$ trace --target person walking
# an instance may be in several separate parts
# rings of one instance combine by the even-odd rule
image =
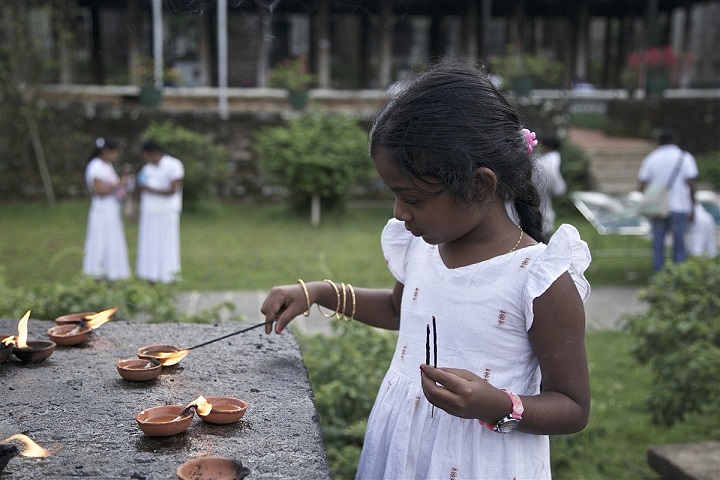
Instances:
[[[361,288],[328,279],[273,287],[260,308],[266,319],[266,333],[281,333],[296,316],[306,314],[315,303],[325,316],[358,321],[376,327],[399,331],[396,350],[368,420],[357,479],[440,478],[551,478],[549,434],[571,434],[586,427],[590,408],[590,388],[584,343],[585,317],[583,303],[591,290],[583,275],[590,262],[590,251],[572,225],[561,225],[547,244],[542,243],[542,214],[532,176],[533,133],[523,129],[516,111],[485,74],[463,62],[444,61],[406,80],[375,120],[370,133],[370,155],[381,180],[394,195],[394,211],[381,236],[383,254],[396,282],[392,289]],[[513,204],[519,223],[509,216],[506,205]]]
[[[171,283],[178,280],[181,271],[179,226],[182,207],[182,183],[184,176],[184,166],[180,160],[166,153],[162,147],[152,139],[142,144],[142,151],[146,163],[138,173],[137,184],[140,192],[138,239],[136,276],[151,282]]]
[[[672,236],[672,259],[674,263],[683,263],[687,257],[685,238],[688,226],[694,219],[694,212],[696,181],[698,170],[695,159],[692,154],[681,149],[677,144],[677,135],[674,130],[666,128],[659,134],[658,147],[644,158],[638,173],[638,190],[643,193],[650,184],[667,185],[669,216],[649,218],[652,224],[653,268],[656,273],[663,268],[665,260],[665,238],[669,232]]]
[[[127,175],[119,177],[113,165],[120,155],[120,145],[116,140],[99,136],[95,141],[94,149],[86,166],[84,174],[86,184],[91,194],[91,201],[84,247],[83,272],[97,279],[116,280],[128,278],[130,274],[128,254],[121,212],[121,197],[133,179]]]

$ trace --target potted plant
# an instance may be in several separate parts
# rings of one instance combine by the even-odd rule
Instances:
[[[271,69],[268,80],[268,86],[272,88],[278,88],[285,89],[288,93],[288,98],[291,105],[295,110],[303,110],[308,102],[308,93],[315,80],[315,76],[309,72],[305,56],[299,56],[293,59],[287,59],[281,62]]]
[[[500,77],[502,88],[513,92],[519,95],[526,95],[533,89],[539,87],[559,87],[563,70],[562,64],[558,61],[542,55],[520,52],[516,46],[510,45],[504,55],[495,56],[490,59],[490,65],[494,73]]]
[[[644,86],[647,94],[659,94],[671,84],[675,82],[680,69],[691,60],[688,56],[676,54],[670,45],[662,47],[652,47],[639,51],[635,51],[628,56],[627,65],[622,77],[628,87]]]

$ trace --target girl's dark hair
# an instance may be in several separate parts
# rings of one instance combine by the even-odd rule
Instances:
[[[115,139],[107,137],[97,137],[94,142],[93,150],[88,159],[88,163],[94,158],[98,156],[103,150],[115,150],[120,148],[120,143]]]
[[[497,179],[497,194],[503,202],[512,204],[519,217],[521,228],[538,241],[547,241],[542,232],[542,215],[539,207],[540,199],[532,178],[533,164],[516,110],[494,86],[485,73],[477,67],[457,60],[445,60],[415,75],[398,87],[394,97],[375,119],[370,132],[370,155],[374,154],[378,148],[384,149],[399,170],[420,187],[416,179],[425,176],[435,177],[458,202],[476,203],[475,170],[484,166],[496,173]]]
[[[154,140],[151,139],[146,141],[142,144],[141,149],[144,152],[161,153],[165,153],[165,150]]]

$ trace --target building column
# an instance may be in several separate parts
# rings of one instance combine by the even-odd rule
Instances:
[[[141,55],[140,34],[142,31],[142,21],[141,12],[139,4],[139,0],[128,0],[128,20],[130,32],[128,36],[128,60],[129,84],[134,85],[139,85],[141,81],[140,71],[142,59]]]
[[[379,54],[378,77],[378,88],[383,89],[388,88],[391,83],[392,51],[393,21],[391,17],[391,6],[389,2],[381,2],[380,7],[380,33]]]
[[[91,8],[92,30],[92,42],[91,63],[93,84],[102,85],[104,84],[104,67],[102,59],[101,33],[99,7],[94,4]]]
[[[492,14],[491,7],[492,9],[492,0],[481,0],[479,19],[479,31],[478,54],[481,59],[485,62],[489,61],[488,42],[488,36]]]
[[[331,56],[332,42],[330,36],[330,16],[328,0],[322,0],[317,17],[317,70],[318,88],[331,88]]]
[[[259,18],[260,26],[259,31],[260,35],[259,42],[259,48],[257,60],[256,79],[256,83],[257,87],[264,88],[267,84],[269,69],[269,59],[270,47],[269,42],[271,37],[272,23],[272,11],[261,4]]]
[[[575,63],[573,72],[575,81],[587,82],[587,77],[589,58],[589,43],[588,39],[589,33],[589,7],[588,0],[581,0],[577,4],[578,8],[576,20],[576,44]]]
[[[463,32],[462,31],[463,41],[463,50],[468,62],[472,63],[476,61],[478,51],[477,47],[478,43],[478,37],[477,33],[478,29],[478,9],[477,0],[470,0],[468,4],[462,24]]]

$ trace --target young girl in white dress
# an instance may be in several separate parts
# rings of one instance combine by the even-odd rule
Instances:
[[[395,194],[394,215],[382,233],[382,247],[389,268],[397,281],[392,290],[364,289],[328,280],[273,287],[261,308],[269,323],[265,331],[282,332],[291,320],[315,304],[372,326],[399,331],[396,350],[369,417],[357,478],[373,479],[427,478],[438,479],[534,479],[551,478],[548,434],[570,434],[584,429],[590,410],[590,390],[584,341],[585,319],[583,302],[591,291],[583,273],[590,263],[590,252],[574,227],[563,224],[548,242],[543,236],[538,193],[532,182],[534,134],[522,128],[517,113],[483,73],[464,64],[445,62],[413,77],[398,91],[374,122],[370,136],[370,154],[381,180]]]
[[[131,180],[130,176],[119,177],[113,165],[120,155],[120,145],[116,140],[100,137],[95,140],[94,150],[85,170],[85,180],[92,197],[88,220],[84,251],[83,272],[98,279],[117,280],[130,277],[130,270],[127,248],[121,213],[121,198]]]

